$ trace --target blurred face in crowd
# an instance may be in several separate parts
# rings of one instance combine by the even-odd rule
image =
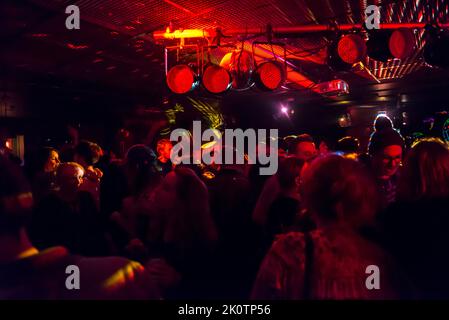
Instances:
[[[307,161],[314,157],[317,153],[317,150],[314,142],[300,142],[296,147],[296,149],[295,156],[304,161]]]
[[[322,141],[321,140],[319,147],[319,151],[320,155],[324,155],[328,153],[329,153],[329,148],[326,142]]]
[[[374,164],[377,172],[377,176],[382,179],[387,179],[391,177],[396,173],[399,168],[401,164],[402,158],[402,153],[403,151],[401,146],[397,145],[392,145],[386,147],[380,152],[374,156]]]
[[[52,150],[48,159],[44,166],[44,171],[47,172],[54,172],[56,169],[60,162],[58,153],[56,151]]]
[[[84,171],[81,166],[69,164],[62,164],[58,171],[58,180],[61,190],[69,192],[77,192],[82,183],[83,179]]]
[[[173,209],[176,203],[177,187],[177,176],[175,172],[171,171],[165,176],[160,185],[156,188],[155,193],[155,205],[158,209],[163,210],[168,210]]]

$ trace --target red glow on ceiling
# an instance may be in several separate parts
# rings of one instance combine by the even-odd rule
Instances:
[[[90,46],[86,45],[77,45],[70,43],[68,43],[67,46],[69,49],[76,50],[81,50],[86,49]]]
[[[187,13],[192,14],[192,12],[188,9],[183,6],[176,3],[172,1],[168,0],[165,0],[163,1]]]
[[[49,36],[49,34],[45,33],[35,33],[31,34],[32,37],[37,38],[44,38]]]

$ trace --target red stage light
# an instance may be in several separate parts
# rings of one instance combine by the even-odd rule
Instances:
[[[210,65],[206,67],[202,76],[202,83],[206,90],[210,92],[215,94],[222,93],[229,89],[231,85],[231,77],[229,72],[225,68],[215,65]]]
[[[367,48],[365,42],[360,35],[353,34],[343,36],[338,43],[338,54],[343,61],[349,64],[357,63],[363,60],[366,55]]]
[[[167,84],[171,91],[175,93],[182,94],[186,93],[192,90],[197,86],[198,82],[196,74],[192,70],[189,66],[185,65],[176,65],[169,70],[167,74]]]
[[[389,49],[392,55],[396,58],[400,59],[404,59],[412,55],[414,51],[415,47],[415,38],[412,30],[408,29],[398,29],[393,32],[390,38],[389,43]]]
[[[274,90],[278,88],[285,82],[286,78],[285,70],[281,64],[277,62],[273,61],[268,61],[259,65],[256,71],[257,77],[257,81],[259,86],[266,90]]]

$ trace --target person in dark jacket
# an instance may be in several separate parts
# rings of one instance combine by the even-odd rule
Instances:
[[[449,298],[449,252],[449,151],[447,145],[437,139],[423,139],[414,144],[405,160],[404,167],[398,185],[398,201],[387,209],[381,217],[385,239],[385,245],[396,257],[415,286],[420,298],[441,299]]]

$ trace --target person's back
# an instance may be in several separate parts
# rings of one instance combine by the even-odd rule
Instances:
[[[108,220],[111,214],[116,211],[119,211],[121,207],[123,198],[125,198],[127,191],[127,183],[125,174],[123,166],[120,162],[116,161],[111,163],[103,168],[104,174],[100,182],[100,198],[101,212],[103,219]]]
[[[337,228],[327,228],[312,231],[306,234],[297,232],[293,232],[279,236],[263,262],[251,297],[255,299],[339,299],[389,299],[398,298],[396,281],[391,276],[395,268],[381,248],[366,240],[356,233],[350,230]],[[369,265],[378,265],[381,271],[380,282],[380,290],[369,290],[366,285],[367,274],[366,270]]]
[[[101,222],[101,218],[97,209],[94,201],[90,193],[80,190],[72,201],[63,200],[58,193],[51,194],[44,198],[35,206],[29,230],[32,241],[40,248],[47,248],[52,246],[61,245],[66,246],[72,252],[90,256],[105,255],[109,253],[109,249]]]
[[[449,207],[449,151],[446,144],[436,139],[424,139],[414,144],[405,160],[402,174],[398,186],[398,202],[390,206],[383,214],[380,219],[383,226],[384,238],[384,244],[394,255],[418,290],[418,294],[423,298],[449,298],[449,277],[447,273],[449,266],[449,217],[447,208]]]
[[[163,181],[155,190],[154,206],[157,212],[163,220],[160,232],[161,236],[158,240],[148,245],[150,257],[163,259],[181,275],[181,280],[168,296],[173,299],[186,298],[192,299],[197,298],[210,298],[214,291],[214,285],[218,278],[216,270],[213,266],[218,236],[214,221],[210,211],[208,191],[204,183],[193,170],[178,166],[164,177]]]
[[[161,222],[153,207],[154,188],[149,188],[148,191],[142,193],[136,196],[130,196],[123,198],[122,205],[120,212],[120,223],[127,231],[132,238],[137,238],[143,240],[151,240],[159,238],[160,235],[158,231],[160,227]]]
[[[216,256],[217,261],[216,266],[217,270],[220,270],[221,277],[215,281],[216,287],[217,298],[246,298],[249,294],[253,279],[254,270],[259,262],[256,254],[248,255],[248,251],[255,253],[258,243],[257,231],[252,224],[250,204],[251,200],[249,195],[251,188],[249,181],[239,167],[226,166],[219,171],[215,177],[209,183],[209,188],[211,204],[211,210],[214,216],[220,238]]]
[[[132,237],[139,237],[142,241],[146,238],[151,241],[160,236],[158,229],[160,229],[160,218],[154,214],[153,205],[154,192],[162,179],[157,169],[156,160],[156,156],[152,150],[146,146],[142,145],[135,145],[128,150],[126,157],[125,171],[127,177],[130,195],[123,199],[120,211],[119,221],[128,231]]]
[[[235,237],[235,232],[242,231],[247,229],[251,220],[248,194],[250,190],[250,183],[243,173],[236,169],[232,168],[224,168],[218,172],[215,178],[211,180],[208,184],[210,194],[211,210],[220,233],[223,233],[227,236]]]
[[[292,197],[284,196],[279,196],[272,204],[268,212],[268,234],[271,236],[278,234],[285,233],[294,230],[296,218],[300,210],[300,203],[298,199]]]
[[[298,158],[292,157],[288,157],[281,161],[277,176],[280,188],[279,194],[271,204],[268,209],[267,220],[268,221],[266,230],[271,245],[272,238],[275,234],[284,233],[291,231],[300,231],[307,230],[311,227],[309,221],[303,221],[303,219],[299,219],[300,215],[300,200],[298,187],[300,179],[300,174],[304,167],[304,162]]]
[[[390,250],[416,287],[421,298],[449,298],[449,276],[447,272],[449,268],[449,216],[447,210],[449,206],[449,199],[430,199],[395,203],[386,210],[383,225],[384,239],[386,248]]]
[[[381,248],[362,237],[360,228],[372,222],[376,211],[374,204],[378,198],[377,190],[374,182],[362,166],[355,161],[335,155],[331,155],[316,159],[302,175],[300,187],[302,206],[317,223],[317,229],[306,233],[295,232],[280,236],[273,245],[262,263],[253,291],[253,298],[260,299],[390,299],[400,297],[400,291],[407,283],[400,281],[401,275],[397,273],[393,262]],[[380,289],[368,288],[367,280],[370,274],[366,274],[368,267],[373,265],[379,267]]]

